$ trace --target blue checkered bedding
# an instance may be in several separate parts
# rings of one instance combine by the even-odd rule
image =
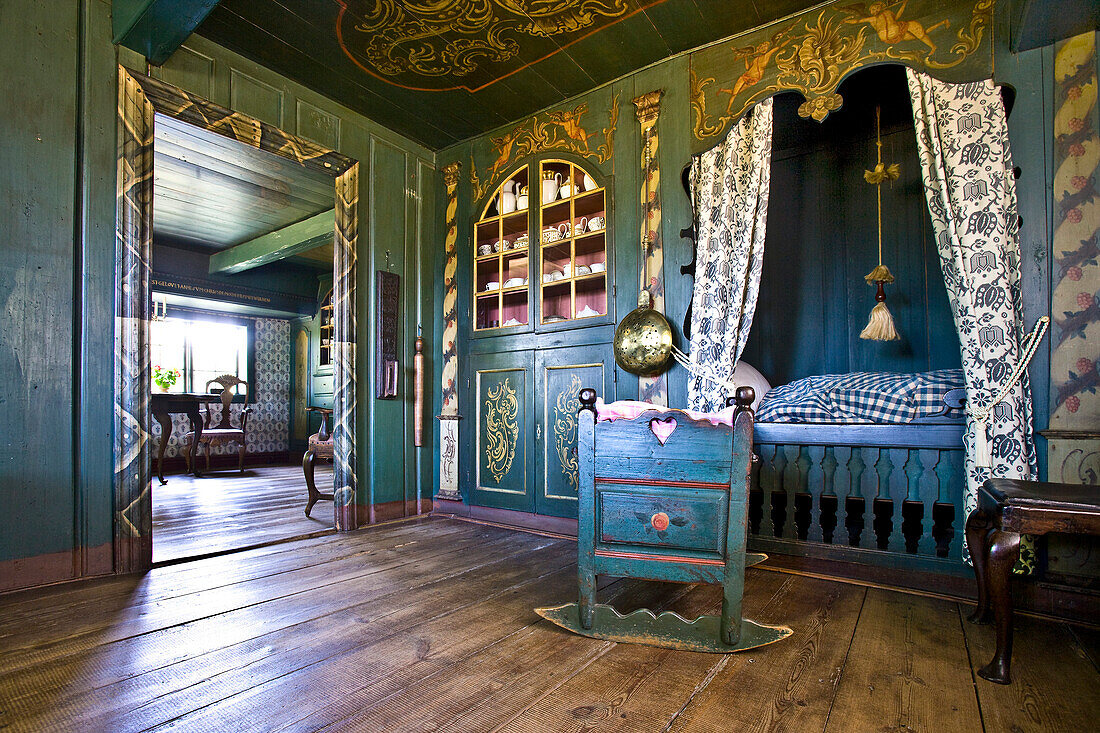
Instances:
[[[837,375],[810,376],[770,390],[759,405],[756,416],[758,422],[800,423],[807,422],[844,422],[907,423],[919,418],[929,417],[943,412],[943,395],[951,389],[964,387],[963,372],[960,368],[912,374],[877,372],[861,372]]]

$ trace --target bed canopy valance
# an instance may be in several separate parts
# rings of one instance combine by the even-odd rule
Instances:
[[[799,109],[799,115],[821,121],[844,103],[836,89],[847,76],[864,67],[885,63],[898,63],[946,82],[973,82],[991,78],[993,70],[992,24],[995,0],[967,0],[955,4],[941,0],[903,0],[899,2],[850,3],[840,0],[692,52],[690,59],[693,155],[711,149],[724,140],[732,125],[759,102],[782,92],[796,91],[806,99]]]

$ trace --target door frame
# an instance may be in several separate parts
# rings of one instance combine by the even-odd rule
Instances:
[[[334,275],[334,372],[335,376],[333,425],[334,447],[334,521],[338,531],[350,531],[357,527],[355,431],[356,405],[356,269],[358,192],[358,161],[246,115],[225,108],[162,81],[118,66],[118,149],[116,191],[114,414],[114,564],[116,573],[138,572],[152,566],[152,438],[150,418],[151,375],[149,349],[153,183],[153,153],[155,114],[160,113],[282,157],[304,167],[333,177],[335,198]]]

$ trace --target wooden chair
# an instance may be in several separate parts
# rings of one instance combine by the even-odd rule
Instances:
[[[219,423],[212,426],[212,406],[206,403],[202,429],[194,460],[198,460],[198,446],[205,446],[204,451],[206,463],[206,471],[210,471],[210,450],[212,446],[235,443],[238,445],[239,460],[239,471],[243,473],[246,448],[248,417],[253,410],[248,404],[249,391],[247,382],[232,375],[222,375],[207,382],[205,390],[211,393],[211,385],[221,385],[220,395],[221,409]],[[245,388],[245,403],[239,414],[237,427],[232,426],[230,406],[234,397],[233,388],[242,384]],[[181,439],[181,444],[190,445],[194,438],[194,431],[188,431]],[[190,451],[186,451],[187,469],[190,473]]]
[[[314,477],[314,468],[316,457],[332,462],[334,458],[334,448],[333,437],[328,428],[327,423],[328,418],[332,413],[332,409],[319,407],[307,407],[308,411],[318,412],[322,418],[319,431],[309,437],[308,448],[303,457],[303,470],[308,492],[308,501],[304,512],[308,518],[315,503],[320,500],[333,500],[333,493],[322,493],[317,490]]]
[[[983,484],[978,495],[978,507],[967,517],[965,533],[977,581],[978,606],[968,620],[975,623],[995,622],[996,650],[992,660],[977,672],[982,678],[1000,684],[1009,684],[1012,641],[1012,602],[1010,588],[1012,569],[1018,559],[1021,534],[1042,535],[1051,532],[1069,534],[1100,535],[1100,497],[1095,486],[991,478]]]

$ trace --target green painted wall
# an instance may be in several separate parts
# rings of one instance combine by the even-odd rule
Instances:
[[[0,295],[4,307],[0,328],[0,590],[112,571],[113,274],[115,217],[117,62],[146,73],[144,61],[133,52],[112,46],[109,0],[61,0],[51,4],[0,3],[0,127],[5,133],[0,149]],[[403,403],[387,403],[380,413],[373,397],[373,281],[388,248],[395,267],[403,270],[402,303],[405,324],[431,323],[435,297],[430,285],[422,294],[415,283],[431,283],[433,271],[422,272],[420,263],[432,264],[435,256],[435,154],[302,87],[196,36],[152,75],[331,147],[360,161],[359,273],[360,391],[359,469],[360,503],[383,503],[415,496],[428,474],[400,468],[418,465],[410,442],[412,341],[407,328],[402,339],[402,364],[408,366]],[[385,456],[397,472],[374,470],[373,456]],[[429,369],[435,354],[433,329],[425,328]],[[410,430],[393,430],[394,420]]]

